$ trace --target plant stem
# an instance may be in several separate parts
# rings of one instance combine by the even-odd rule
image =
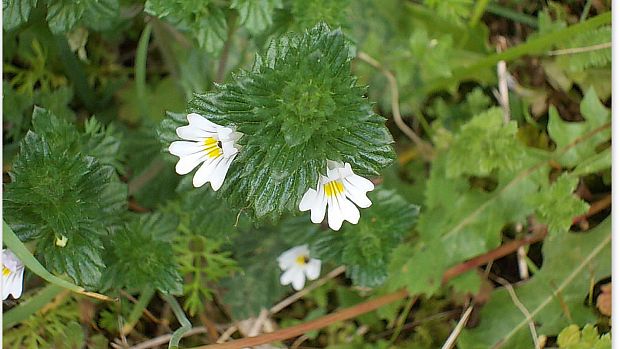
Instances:
[[[146,25],[140,37],[138,44],[135,61],[135,75],[136,93],[142,118],[148,115],[148,105],[146,93],[146,69],[148,46],[152,29],[152,25],[149,21]]]
[[[63,287],[53,284],[48,284],[36,294],[14,308],[3,314],[2,325],[3,330],[8,329],[25,320],[40,309],[46,305],[63,290]]]
[[[131,311],[129,315],[127,323],[122,326],[121,332],[125,335],[129,334],[132,330],[142,315],[143,311],[147,307],[154,295],[155,291],[152,287],[146,287],[141,293],[138,302],[134,306]]]
[[[191,322],[188,320],[186,315],[179,304],[174,296],[167,294],[161,293],[162,297],[170,306],[177,319],[182,326],[175,331],[174,331],[171,337],[168,348],[171,349],[178,349],[178,347],[180,340],[186,332],[187,333],[192,327]]]
[[[423,87],[423,94],[427,95],[433,92],[444,89],[451,85],[455,84],[467,79],[475,79],[480,70],[492,68],[500,61],[511,61],[525,55],[532,55],[541,54],[545,52],[550,48],[559,43],[572,38],[577,34],[607,24],[611,23],[611,12],[608,12],[591,18],[584,22],[573,25],[556,32],[551,33],[534,38],[524,43],[499,53],[493,54],[479,60],[473,64],[459,69],[455,69],[451,77],[447,78],[442,78],[431,81]]]
[[[51,283],[77,293],[101,300],[112,301],[110,297],[97,293],[84,291],[85,289],[70,282],[53,275],[44,267],[39,262],[19,239],[7,223],[3,220],[3,241],[7,246],[20,260],[27,268],[40,277]]]
[[[488,5],[490,1],[491,0],[477,0],[476,4],[469,22],[469,26],[473,28],[474,27],[478,24],[485,11],[485,10]]]

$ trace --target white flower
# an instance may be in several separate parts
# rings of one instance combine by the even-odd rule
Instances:
[[[318,278],[320,274],[321,264],[321,260],[310,258],[309,253],[308,245],[301,245],[290,249],[281,254],[278,258],[279,267],[284,272],[280,278],[280,283],[283,285],[287,285],[292,283],[293,289],[300,291],[304,286],[306,277],[310,280],[314,280]]]
[[[198,114],[192,113],[187,115],[188,125],[177,128],[176,132],[178,136],[185,140],[172,142],[169,148],[170,153],[179,157],[175,169],[178,174],[184,175],[190,172],[202,163],[194,175],[193,180],[194,187],[200,187],[209,181],[213,190],[217,191],[222,185],[230,165],[239,151],[236,141],[243,135],[231,128],[217,125]]]
[[[7,299],[10,293],[15,299],[20,297],[22,293],[23,283],[24,265],[13,252],[7,249],[2,249],[2,294],[3,300]]]
[[[299,210],[304,211],[311,210],[311,221],[314,223],[319,223],[323,221],[327,205],[328,214],[328,224],[330,228],[337,231],[341,228],[343,221],[348,221],[353,224],[357,224],[361,216],[358,209],[355,204],[361,208],[368,208],[372,203],[365,194],[374,189],[374,184],[369,180],[354,174],[349,163],[344,164],[328,160],[328,169],[327,176],[320,175],[319,182],[316,190],[310,189],[305,193],[299,205]]]

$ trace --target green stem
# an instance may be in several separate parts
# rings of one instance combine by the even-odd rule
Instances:
[[[168,348],[171,349],[178,349],[178,347],[180,340],[186,332],[188,332],[192,327],[191,322],[188,320],[186,315],[177,301],[175,297],[169,294],[165,294],[161,293],[162,297],[170,306],[177,319],[182,326],[175,331],[174,331],[170,340]]]
[[[405,321],[413,306],[418,298],[410,296],[409,300],[398,318],[396,328],[390,339],[390,343],[394,344],[396,340],[400,334],[404,325]]]
[[[580,22],[582,22],[586,19],[588,15],[592,4],[592,0],[587,0],[586,4],[585,4],[584,8],[580,17]]]
[[[511,61],[526,55],[531,55],[542,54],[555,45],[561,42],[571,39],[575,35],[603,25],[611,23],[611,12],[608,12],[591,18],[584,22],[565,28],[562,30],[537,37],[517,46],[508,49],[502,52],[490,55],[477,61],[473,64],[463,68],[455,69],[451,77],[437,79],[425,85],[422,92],[426,95],[445,88],[466,79],[475,79],[479,74],[480,70],[492,68],[500,61]]]
[[[39,262],[19,239],[7,223],[3,220],[3,241],[6,245],[20,260],[29,270],[43,279],[51,283],[74,292],[82,294],[102,300],[112,300],[108,297],[100,294],[85,291],[85,289],[70,282],[53,275],[46,269]]]
[[[148,105],[146,91],[146,69],[148,46],[152,29],[152,23],[147,23],[140,37],[138,44],[135,61],[135,75],[136,93],[142,116],[144,117],[148,115]]]
[[[535,17],[524,14],[502,6],[498,4],[490,3],[486,6],[486,11],[493,14],[524,24],[536,29],[538,28],[538,21]]]
[[[141,293],[138,301],[134,306],[129,314],[127,323],[123,325],[121,332],[126,335],[132,330],[141,317],[144,310],[147,307],[154,295],[155,291],[152,287],[146,287]]]
[[[47,304],[63,290],[63,288],[54,284],[49,284],[42,289],[36,294],[14,308],[3,314],[2,327],[4,331],[27,319],[36,312]]]
[[[469,22],[469,26],[473,28],[477,25],[484,13],[487,6],[490,1],[491,0],[478,0],[475,7]]]

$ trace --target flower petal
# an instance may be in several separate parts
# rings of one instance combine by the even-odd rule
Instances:
[[[300,271],[294,274],[293,273],[292,287],[297,291],[303,289],[305,282],[305,276],[303,270],[299,269],[296,269]]]
[[[220,189],[222,185],[231,164],[235,157],[234,155],[228,158],[221,157],[222,159],[215,167],[210,180],[211,186],[214,191],[216,191]]]
[[[313,206],[314,208],[315,202],[320,199],[317,196],[317,191],[311,188],[306,191],[306,192],[303,196],[300,202],[298,207],[301,212],[306,211],[312,209]]]
[[[16,273],[12,274],[13,278],[10,289],[10,292],[16,300],[18,298],[22,295],[23,285],[23,280],[24,268],[20,268]]]
[[[226,157],[234,156],[238,153],[238,149],[235,145],[234,141],[223,141],[222,143],[222,147],[223,155]]]
[[[207,154],[203,152],[199,153],[196,153],[181,157],[180,158],[175,167],[176,172],[181,175],[184,175],[190,172],[195,168],[202,162],[207,158]]]
[[[331,229],[337,231],[340,229],[344,220],[338,201],[335,197],[329,197],[328,200],[328,224]]]
[[[212,133],[217,133],[220,126],[210,121],[201,115],[195,113],[191,113],[186,116],[190,126]]]
[[[196,153],[201,151],[205,148],[201,143],[197,142],[181,141],[173,141],[169,147],[169,152],[174,155],[179,157],[188,155]]]
[[[196,127],[192,125],[187,125],[176,128],[176,132],[179,137],[185,140],[196,141],[201,141],[209,137],[217,137],[217,132],[209,132]]]
[[[344,220],[348,221],[353,224],[358,224],[360,217],[360,213],[358,208],[342,194],[338,196],[339,204]]]
[[[300,269],[296,268],[289,268],[281,275],[280,280],[281,285],[286,285],[290,284],[298,273],[303,274],[303,273]]]
[[[317,259],[311,259],[308,263],[305,270],[305,273],[309,281],[310,280],[314,280],[318,278],[320,274],[321,266],[321,261]]]
[[[368,197],[366,196],[366,192],[360,190],[356,187],[351,184],[345,179],[344,183],[346,196],[352,200],[355,204],[361,208],[365,208],[370,207],[372,203]]]
[[[374,190],[374,184],[369,180],[365,178],[358,175],[353,174],[351,175],[346,177],[346,181],[347,181],[361,191],[366,192]]]
[[[207,158],[194,175],[192,182],[193,186],[197,188],[202,186],[206,183],[210,181],[212,177],[219,162],[223,160],[223,157],[213,158],[208,158]]]

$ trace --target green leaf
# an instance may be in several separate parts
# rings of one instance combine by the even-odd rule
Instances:
[[[29,131],[20,145],[20,153],[16,158],[10,173],[11,183],[6,186],[4,202],[5,217],[20,239],[26,241],[37,238],[36,252],[48,270],[62,274],[67,273],[78,284],[92,289],[98,284],[103,264],[101,254],[103,247],[102,238],[106,233],[106,227],[117,224],[120,212],[125,210],[126,186],[120,182],[113,168],[101,164],[94,157],[83,155],[79,141],[80,135],[74,127],[45,110],[37,108],[33,114],[33,125],[35,132]]]
[[[273,23],[273,13],[276,8],[283,8],[282,0],[233,0],[230,7],[235,9],[239,12],[241,24],[252,34],[259,34],[267,28]]]
[[[487,176],[497,169],[513,170],[520,167],[523,150],[515,137],[517,130],[517,121],[511,121],[505,125],[502,115],[502,110],[498,108],[493,108],[478,115],[462,127],[459,134],[455,138],[448,155],[447,166],[447,173],[451,178],[465,174],[477,176]]]
[[[292,0],[291,13],[296,24],[296,28],[300,30],[310,29],[320,22],[324,22],[331,27],[349,27],[349,23],[350,19],[348,10],[351,0]]]
[[[578,176],[595,173],[611,168],[612,157],[611,150],[611,146],[601,152],[584,160],[573,170],[572,174]]]
[[[218,53],[224,45],[227,35],[227,26],[226,17],[223,10],[210,1],[196,0],[175,0],[171,1],[167,0],[147,0],[145,4],[145,12],[149,14],[166,20],[172,23],[182,30],[190,32],[201,48],[205,49],[207,52]]]
[[[563,55],[558,57],[558,63],[565,67],[570,71],[575,72],[582,72],[589,68],[606,67],[611,63],[611,46],[597,49],[593,46],[611,44],[611,26],[605,26],[578,34],[570,43],[563,48],[568,49],[575,48],[580,49],[586,47],[592,47],[592,49],[582,52],[576,52],[571,54]]]
[[[146,214],[139,216],[135,216],[107,240],[105,258],[107,267],[102,278],[102,283],[106,289],[121,288],[133,291],[143,290],[147,287],[154,288],[164,293],[177,294],[182,293],[182,281],[174,255],[173,250],[170,246],[178,223],[174,217],[160,214]]]
[[[226,291],[223,300],[229,306],[234,319],[244,319],[257,316],[262,308],[269,308],[286,293],[287,288],[281,286],[279,280],[281,272],[278,266],[277,259],[280,254],[289,248],[274,228],[268,228],[261,231],[252,230],[238,237],[232,245],[234,259],[238,261],[241,272],[229,278],[222,280],[221,285]]]
[[[345,225],[342,231],[336,234],[323,232],[318,236],[311,247],[313,251],[317,251],[320,258],[332,261],[336,264],[344,264],[347,269],[347,275],[352,278],[354,284],[359,286],[372,287],[380,285],[387,276],[387,268],[392,252],[403,240],[405,236],[411,232],[419,211],[419,207],[408,203],[394,191],[377,188],[369,196],[373,204],[370,208],[363,210],[359,223],[355,225]]]
[[[472,12],[473,8],[473,0],[424,0],[425,5],[430,7],[437,12],[438,16],[459,23],[463,23],[463,20],[469,18]]]
[[[85,2],[68,0],[57,0],[55,1],[51,1],[48,5],[48,10],[46,18],[52,33],[56,34],[69,32],[76,24],[83,14],[85,9]]]
[[[573,193],[577,186],[580,178],[564,173],[544,192],[537,193],[527,199],[532,207],[536,207],[536,212],[540,222],[547,225],[550,234],[558,234],[568,230],[572,224],[574,218],[588,211],[589,205],[574,194]]]
[[[543,254],[545,261],[539,272],[525,284],[514,287],[517,297],[530,314],[534,322],[538,325],[536,329],[539,335],[553,335],[572,323],[580,325],[595,320],[595,314],[583,303],[590,289],[592,280],[598,280],[609,275],[611,271],[611,219],[609,218],[590,231],[580,234],[565,232],[548,239],[543,246]],[[514,303],[506,290],[502,288],[493,292],[490,300],[484,307],[480,315],[481,321],[477,328],[464,330],[459,337],[459,347],[464,349],[473,348],[489,348],[499,344],[503,347],[512,348],[529,347],[533,345],[526,317]]]
[[[53,34],[57,34],[66,33],[70,31],[79,23],[95,30],[103,30],[108,29],[114,25],[118,21],[120,13],[120,5],[118,0],[85,0],[79,1],[65,0],[48,1],[48,9],[46,19]]]
[[[31,10],[37,6],[37,0],[3,0],[3,30],[9,31],[16,28],[22,24],[28,21]]]
[[[586,324],[582,331],[579,326],[572,324],[561,331],[556,339],[560,349],[611,349],[611,338],[609,333],[599,336],[598,331],[592,324]]]
[[[319,174],[326,172],[326,160],[349,162],[357,174],[368,176],[377,175],[380,170],[390,164],[394,156],[391,136],[384,125],[385,119],[372,112],[369,102],[363,97],[364,89],[355,85],[355,79],[350,76],[350,50],[341,31],[331,31],[324,23],[301,35],[291,34],[271,43],[265,56],[257,56],[252,72],[241,72],[232,84],[218,85],[215,92],[195,96],[189,106],[189,110],[200,114],[220,125],[234,127],[245,135],[240,141],[243,148],[231,166],[220,193],[235,207],[247,209],[250,214],[259,218],[268,217],[275,219],[287,211],[297,211],[297,204],[308,189],[316,186]]]
[[[557,157],[557,161],[566,167],[573,167],[578,165],[583,161],[596,154],[596,147],[600,144],[610,139],[611,136],[609,127],[611,120],[611,113],[599,100],[594,90],[590,88],[585,95],[580,105],[581,116],[586,120],[582,122],[568,122],[561,119],[555,107],[549,108],[549,116],[548,131],[550,136],[556,144],[558,151],[563,151],[565,147],[568,147],[576,141],[590,133],[606,127],[609,128],[604,132],[599,132],[588,140],[570,148]]]

